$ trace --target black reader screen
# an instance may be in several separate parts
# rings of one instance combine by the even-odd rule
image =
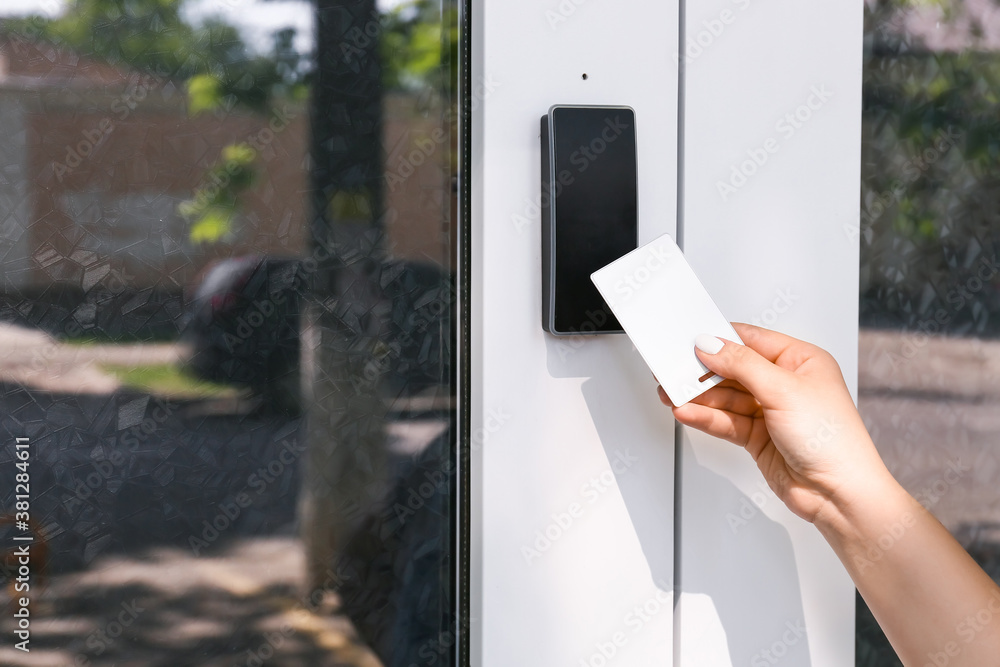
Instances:
[[[554,181],[551,186],[555,196],[553,229],[554,257],[554,328],[561,333],[578,333],[622,330],[590,278],[590,274],[637,247],[637,187],[635,115],[629,108],[590,108],[558,107],[552,111],[552,140],[554,149]]]

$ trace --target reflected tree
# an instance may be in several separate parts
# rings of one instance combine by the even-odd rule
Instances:
[[[252,54],[236,27],[214,17],[198,25],[192,25],[185,20],[182,9],[188,0],[68,0],[65,13],[56,19],[37,16],[5,19],[3,32],[38,41],[44,40],[84,56],[126,69],[151,73],[163,78],[185,81],[207,76],[215,81],[211,95],[228,108],[239,106],[263,112],[275,96],[302,95],[308,75],[308,58],[293,49],[294,29],[286,28],[275,33],[270,54]],[[208,86],[201,78],[194,103],[205,103]]]
[[[901,0],[879,0],[866,6],[861,224],[862,258],[861,273],[862,323],[871,326],[903,327],[924,332],[1000,336],[1000,162],[1000,121],[995,112],[1000,93],[1000,56],[982,37],[982,27],[966,5],[952,2],[918,3]],[[913,34],[914,10],[928,11],[928,4],[937,5],[940,19],[965,40],[967,48],[929,47],[919,33]]]
[[[453,74],[449,64],[453,17],[436,2],[409,3],[380,14],[373,1],[318,0],[316,65],[312,89],[312,247],[310,257],[312,290],[304,319],[303,345],[308,441],[308,451],[299,508],[300,528],[306,547],[308,575],[315,586],[335,572],[345,608],[388,666],[411,664],[419,647],[435,640],[450,621],[450,476],[451,434],[440,436],[424,452],[404,457],[389,452],[386,432],[392,418],[388,408],[397,397],[387,389],[398,368],[406,366],[404,385],[424,369],[446,383],[450,329],[445,318],[419,315],[427,303],[449,310],[452,302],[446,299],[448,274],[438,268],[408,264],[397,257],[407,251],[389,231],[386,177],[384,108],[389,93],[418,101],[411,106],[447,132],[451,118],[446,109]],[[441,480],[417,510],[401,518],[394,508],[430,478]],[[440,194],[425,185],[424,192],[445,203],[441,218],[450,216],[448,179],[442,178]]]
[[[271,108],[277,101],[304,101],[311,69],[308,56],[297,51],[294,45],[296,32],[292,27],[274,31],[270,53],[253,54],[236,28],[216,17],[194,26],[185,20],[183,10],[187,0],[70,0],[63,16],[51,19],[36,16],[9,20],[2,29],[8,34],[42,40],[125,70],[151,73],[161,78],[185,82],[189,113],[227,113],[240,108],[264,115],[272,113]],[[209,197],[198,191],[178,209],[191,226],[189,239],[196,244],[222,241],[232,233],[242,194],[253,185],[257,172],[255,155],[247,144],[225,146],[203,181],[211,179],[216,172],[233,174]]]

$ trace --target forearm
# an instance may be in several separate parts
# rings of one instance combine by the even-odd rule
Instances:
[[[728,380],[683,406],[673,408],[677,421],[741,445],[750,453],[776,493],[795,514],[813,522],[832,545],[905,665],[916,667],[1000,667],[1000,590],[932,515],[898,485],[885,468],[857,412],[836,360],[821,349],[785,335],[747,325],[733,324],[745,345],[697,337],[697,356],[709,370]]]
[[[950,535],[946,529],[887,473],[876,475],[852,493],[831,503],[816,521],[817,526],[835,550],[904,664],[919,667],[928,664],[946,665],[950,667],[1000,665],[1000,589]]]

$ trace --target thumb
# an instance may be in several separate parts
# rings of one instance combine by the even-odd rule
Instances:
[[[735,380],[741,384],[763,405],[768,403],[767,398],[787,383],[789,373],[763,357],[750,347],[706,334],[699,334],[695,340],[696,354],[709,370],[724,378]]]

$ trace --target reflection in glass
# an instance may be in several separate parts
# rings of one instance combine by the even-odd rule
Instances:
[[[0,262],[0,576],[3,580],[0,661],[3,665],[377,665],[452,664],[455,647],[454,497],[456,153],[457,10],[448,3],[226,0],[69,0],[62,9],[41,0],[31,15],[6,17],[0,25]],[[30,654],[13,645],[21,596],[30,611]],[[17,552],[27,546],[31,562],[22,570]]]
[[[1000,495],[997,491],[1000,391],[996,370],[1000,365],[1000,273],[998,209],[1000,202],[1000,129],[996,121],[996,101],[1000,88],[1000,27],[989,3],[924,3],[872,0],[866,8],[861,225],[861,314],[859,407],[891,471],[910,492],[937,516],[995,579],[1000,579]],[[857,664],[869,667],[901,664],[859,597]]]

